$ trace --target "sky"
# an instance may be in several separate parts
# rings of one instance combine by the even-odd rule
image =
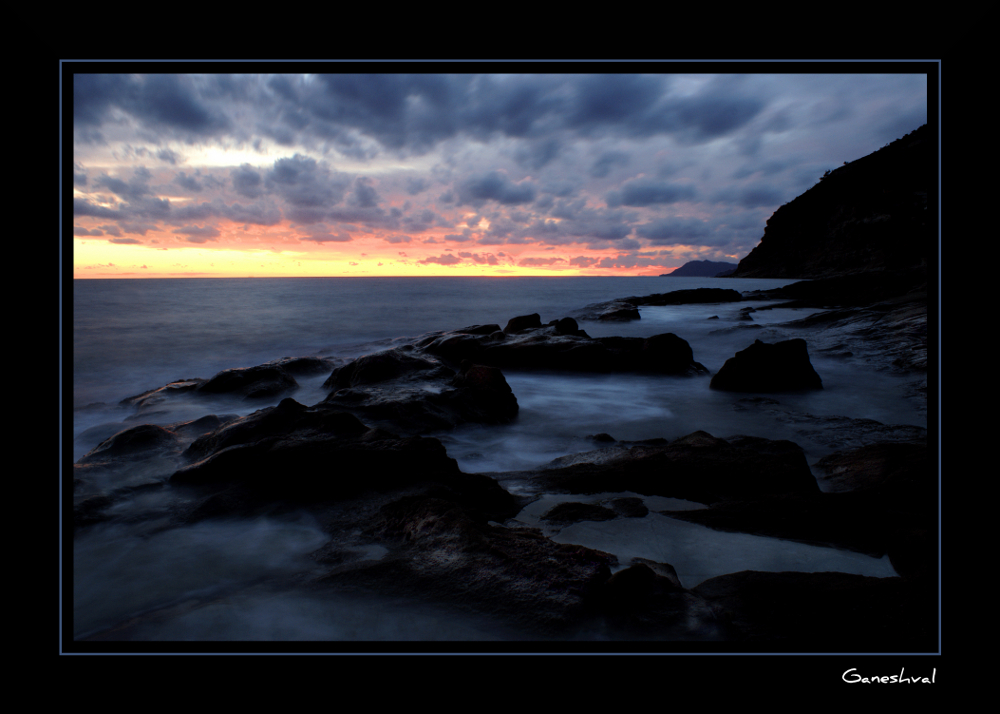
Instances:
[[[461,73],[377,74],[399,65],[322,63],[307,67],[322,74],[284,74],[299,65],[268,63],[272,74],[224,73],[235,66],[202,63],[197,74],[177,73],[171,63],[134,66],[110,62],[71,66],[72,107],[64,107],[63,121],[72,126],[72,229],[73,278],[514,275],[660,275],[693,260],[740,261],[759,243],[771,213],[817,183],[824,172],[869,154],[929,121],[926,65],[870,64],[863,73],[837,74],[838,64],[774,65],[752,65],[754,72],[714,73],[715,65],[607,63],[595,74],[562,74],[568,65],[535,63],[530,74],[500,74],[516,65],[488,64],[495,74],[470,74],[462,64],[411,65],[421,71],[454,69]]]

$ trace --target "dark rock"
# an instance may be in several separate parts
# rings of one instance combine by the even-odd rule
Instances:
[[[503,423],[514,419],[518,412],[517,400],[503,374],[498,368],[464,362],[459,373],[454,377],[451,384],[459,390],[454,396],[453,401],[465,419],[480,423]]]
[[[558,635],[578,625],[598,608],[600,589],[609,578],[613,556],[583,547],[554,543],[535,529],[509,529],[485,524],[455,502],[438,498],[406,497],[382,508],[367,530],[395,551],[376,562],[345,564],[318,580],[326,585],[377,590],[382,593],[417,597],[499,617],[544,636]]]
[[[165,453],[179,451],[179,438],[172,432],[160,426],[145,424],[124,430],[105,440],[78,460],[78,464],[92,464],[113,461],[146,459],[162,455]]]
[[[792,307],[841,308],[866,306],[887,301],[902,301],[907,295],[910,301],[919,301],[925,304],[928,281],[926,268],[910,268],[894,270],[874,270],[866,272],[802,281],[759,293],[760,298],[787,300],[783,306]],[[829,320],[837,315],[815,316],[823,320]]]
[[[279,367],[267,365],[239,369],[230,369],[220,372],[197,387],[197,392],[215,394],[229,394],[242,397],[247,400],[270,398],[291,392],[298,388],[298,384],[292,376]]]
[[[650,608],[656,598],[664,596],[677,595],[683,592],[678,582],[669,578],[657,573],[647,563],[637,562],[614,574],[604,585],[601,592],[602,604],[610,612],[616,614],[634,614]]]
[[[742,300],[742,294],[734,289],[716,288],[697,288],[685,290],[677,290],[666,293],[654,294],[642,297],[634,297],[626,298],[627,302],[636,305],[661,306],[687,304],[738,302]]]
[[[644,495],[656,495],[686,499],[708,504],[728,500],[741,500],[766,494],[795,493],[816,493],[818,488],[801,450],[788,442],[780,444],[764,439],[735,445],[700,431],[669,443],[650,443],[620,448],[614,447],[594,452],[595,460],[582,460],[536,472],[534,478],[539,485],[564,492],[593,494],[611,491],[630,491]]]
[[[162,387],[151,390],[135,396],[124,399],[119,404],[130,406],[144,407],[154,405],[161,402],[166,398],[196,390],[201,385],[205,383],[205,379],[186,379],[172,382]]]
[[[265,439],[288,436],[294,432],[307,436],[312,434],[360,437],[368,431],[368,427],[354,416],[339,410],[317,407],[309,408],[290,398],[285,398],[278,405],[259,410],[245,417],[237,418],[198,438],[184,452],[185,458],[190,461],[200,460],[213,453],[229,447],[251,444]]]
[[[474,325],[454,331],[455,333],[477,335],[490,335],[501,331],[499,324],[487,324],[485,325]]]
[[[565,317],[561,319],[552,321],[546,326],[554,327],[556,334],[565,335],[577,335],[579,332],[579,326],[576,320],[571,317]]]
[[[811,365],[805,340],[795,339],[772,344],[766,343],[759,340],[727,361],[709,384],[712,389],[743,392],[774,392],[822,389],[822,381]]]
[[[598,315],[596,319],[603,321],[613,321],[620,322],[637,320],[641,319],[640,313],[637,307],[633,305],[624,305],[619,307],[614,307],[607,310]]]
[[[452,363],[464,360],[501,369],[530,370],[550,370],[605,373],[610,372],[647,372],[665,374],[704,374],[708,371],[694,360],[690,345],[680,337],[669,333],[648,338],[603,337],[594,339],[581,330],[570,332],[571,322],[558,323],[510,334],[497,333],[482,335],[443,333],[429,336],[416,343],[418,349]]]
[[[212,414],[197,419],[170,425],[170,430],[179,436],[190,438],[196,438],[215,431],[226,424],[240,418],[236,415],[223,415],[222,417]]]
[[[375,384],[418,373],[424,378],[432,378],[428,373],[442,367],[440,363],[419,357],[398,348],[362,356],[335,370],[324,383],[323,387],[332,388]],[[442,369],[441,374],[435,376],[451,376]]]
[[[588,435],[586,438],[596,443],[614,443],[617,441],[613,437],[606,433],[601,433],[593,435]]]
[[[309,376],[319,374],[330,371],[334,362],[330,359],[315,357],[298,357],[296,358],[286,357],[266,364],[281,368],[289,374],[294,375]]]
[[[412,433],[451,428],[463,423],[505,423],[516,417],[518,410],[517,400],[499,369],[462,359],[458,373],[435,357],[411,346],[408,350],[401,348],[364,356],[346,364],[334,372],[325,384],[335,389],[318,406],[346,411],[357,415],[369,422]],[[445,350],[457,358],[463,351],[453,344],[454,340],[470,342],[470,353],[481,354],[479,340],[489,343],[493,339],[490,335],[451,334],[431,338],[449,345]]]
[[[538,328],[542,327],[539,313],[529,315],[516,317],[510,319],[503,331],[505,334],[512,334],[524,331],[530,329]]]
[[[378,429],[369,429],[359,433],[354,416],[312,408],[298,414],[274,416],[275,408],[269,414],[258,415],[258,425],[233,425],[228,434],[220,434],[201,447],[212,452],[207,456],[174,472],[170,477],[171,483],[178,486],[240,487],[240,497],[256,502],[288,502],[311,503],[340,500],[366,493],[392,493],[402,489],[432,487],[446,492],[469,507],[479,509],[494,519],[508,519],[519,510],[516,500],[487,475],[462,473],[437,439],[413,436],[402,438]],[[221,507],[215,502],[209,506],[216,511]],[[343,420],[339,430],[333,422]]]

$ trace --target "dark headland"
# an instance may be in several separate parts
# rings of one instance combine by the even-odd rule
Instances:
[[[508,324],[474,325],[442,332],[340,365],[318,359],[281,360],[245,370],[228,370],[210,379],[184,379],[129,399],[138,424],[107,439],[74,464],[74,524],[77,533],[120,517],[120,505],[142,493],[172,491],[182,495],[152,515],[163,529],[206,521],[310,511],[331,540],[312,556],[320,572],[293,586],[312,593],[374,593],[492,616],[535,639],[573,641],[582,630],[606,632],[610,641],[656,641],[663,649],[707,647],[702,651],[861,652],[932,652],[937,650],[937,473],[924,431],[914,427],[906,438],[863,419],[866,438],[824,458],[815,474],[796,443],[753,436],[726,437],[695,431],[680,439],[621,442],[605,434],[593,435],[594,451],[563,458],[543,469],[515,475],[549,493],[588,494],[624,492],[695,501],[707,507],[668,515],[715,528],[818,544],[889,559],[898,576],[879,578],[833,572],[733,572],[685,589],[670,564],[638,559],[623,564],[607,553],[552,541],[542,531],[509,522],[532,499],[506,490],[512,474],[464,474],[431,432],[468,423],[495,424],[517,419],[518,401],[503,375],[505,369],[665,375],[672,379],[708,379],[687,342],[676,335],[590,338],[586,320],[639,318],[639,307],[673,302],[742,300],[722,282],[718,293],[632,297],[542,325],[538,315],[512,316]],[[874,350],[884,350],[893,369],[926,374],[928,265],[935,252],[936,138],[925,125],[878,151],[830,172],[815,186],[773,213],[759,245],[735,267],[734,277],[802,278],[806,280],[754,298],[824,310],[800,321],[805,340],[749,345],[713,377],[713,389],[754,393],[752,407],[768,408],[783,391],[823,389],[808,357],[809,329],[849,326],[871,330]],[[282,400],[242,418],[217,414],[162,427],[141,422],[167,399],[228,392],[249,400],[265,397]],[[557,523],[645,517],[642,499],[620,497],[598,504],[565,504],[542,517]],[[82,635],[84,641],[136,639],[147,620],[169,616],[167,609],[150,611]],[[295,375],[326,372],[327,398],[310,406],[294,400]],[[105,485],[138,473],[162,474],[138,485],[110,489]],[[373,542],[385,552],[376,559],[362,554]]]
[[[661,275],[661,277],[719,277],[728,275],[736,268],[737,264],[725,261],[694,260],[689,262],[669,273]]]

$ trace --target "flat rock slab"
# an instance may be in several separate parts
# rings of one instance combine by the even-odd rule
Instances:
[[[586,494],[621,491],[685,499],[707,504],[729,500],[740,500],[765,494],[788,493],[816,493],[818,489],[801,449],[791,442],[748,437],[727,441],[700,431],[668,443],[647,443],[629,447],[616,446],[591,452],[592,459],[579,454],[573,463],[534,472],[533,479],[542,487],[564,492]]]
[[[687,375],[707,374],[705,367],[696,361],[689,343],[673,333],[665,333],[647,338],[629,337],[611,337],[591,338],[584,331],[572,329],[576,322],[567,317],[542,326],[536,315],[513,319],[503,331],[473,332],[469,329],[431,334],[417,341],[414,346],[421,352],[452,365],[465,361],[499,368],[526,371],[566,371],[604,373],[615,372]]]

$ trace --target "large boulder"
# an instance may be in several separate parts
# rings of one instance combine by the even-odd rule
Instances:
[[[758,339],[750,346],[729,359],[711,380],[710,387],[717,390],[743,392],[780,392],[822,389],[822,380],[811,365],[805,340],[796,339],[770,344]]]
[[[521,332],[525,330],[542,327],[539,313],[535,313],[530,315],[515,317],[510,319],[503,331],[505,334],[509,334]]]
[[[325,383],[332,391],[319,406],[352,413],[372,423],[412,433],[420,433],[453,427],[466,422],[483,423],[505,423],[516,417],[518,410],[517,400],[499,369],[462,360],[457,372],[433,355],[406,346],[361,357],[335,370]],[[475,339],[475,335],[457,335],[455,339]]]

